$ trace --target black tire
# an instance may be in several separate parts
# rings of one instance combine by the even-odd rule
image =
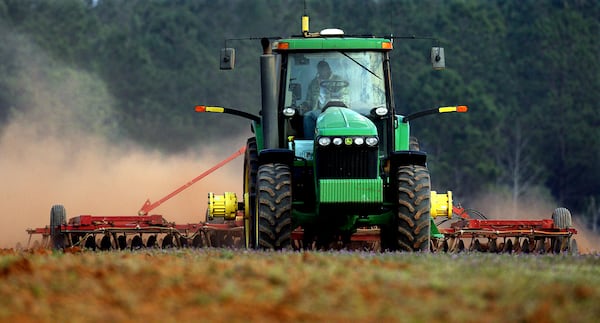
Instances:
[[[551,217],[557,229],[564,229],[571,228],[572,226],[572,217],[570,212],[567,208],[559,207],[561,208],[556,208],[553,212]]]
[[[53,249],[61,249],[65,247],[65,234],[61,232],[60,226],[66,224],[66,211],[63,205],[58,204],[51,207],[50,218],[50,233],[51,245]]]
[[[411,165],[407,166],[400,166],[397,170],[397,207],[395,221],[394,225],[396,237],[396,246],[399,250],[412,252],[415,251],[427,252],[429,250],[430,232],[430,180],[429,171],[426,167],[417,165]]]
[[[277,163],[270,163],[259,166],[257,176],[257,197],[258,235],[258,248],[278,250],[291,248],[292,216],[292,187],[290,166]]]
[[[256,141],[256,137],[252,137],[247,140],[244,158],[244,177],[243,186],[245,209],[245,213],[244,229],[245,243],[247,247],[254,248],[258,248],[256,234],[257,230],[256,225],[256,184],[258,168],[258,154]]]

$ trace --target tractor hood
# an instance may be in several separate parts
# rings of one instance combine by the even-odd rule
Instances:
[[[373,122],[359,113],[347,108],[337,107],[330,107],[317,118],[317,136],[342,136],[349,135],[372,136],[377,136],[377,129]]]

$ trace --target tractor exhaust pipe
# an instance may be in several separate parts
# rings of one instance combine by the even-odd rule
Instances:
[[[262,113],[262,121],[264,144],[264,148],[268,149],[279,148],[278,120],[277,101],[277,81],[276,58],[271,49],[270,41],[266,38],[261,38],[261,44],[263,49],[263,53],[260,58],[261,78]]]

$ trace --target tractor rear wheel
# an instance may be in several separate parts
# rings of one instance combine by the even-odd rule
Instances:
[[[292,218],[291,214],[292,208],[292,187],[290,166],[278,163],[270,163],[259,166],[257,176],[257,199],[256,203],[258,220],[258,233],[254,236],[258,238],[258,248],[279,250],[291,248]]]
[[[65,234],[61,233],[60,226],[66,224],[66,211],[63,205],[55,205],[51,207],[50,218],[50,229],[51,247],[54,249],[61,249],[65,247]]]
[[[247,140],[246,149],[244,157],[244,179],[243,186],[245,210],[244,230],[246,247],[257,248],[257,241],[255,238],[255,232],[257,232],[256,223],[256,184],[258,168],[258,157],[257,146],[255,137],[252,137]]]
[[[397,206],[394,226],[396,235],[397,249],[405,251],[420,251],[425,252],[429,250],[430,232],[430,178],[429,171],[426,167],[417,165],[411,165],[407,166],[400,166],[397,170]]]

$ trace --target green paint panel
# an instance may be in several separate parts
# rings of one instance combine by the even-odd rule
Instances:
[[[444,237],[445,236],[441,233],[432,218],[431,220],[430,230],[430,234],[432,238],[439,239],[443,239]]]
[[[320,203],[383,203],[383,183],[381,178],[375,179],[322,179],[319,181],[320,191]]]
[[[317,130],[319,136],[352,135],[374,136],[377,135],[377,128],[369,119],[357,112],[347,108],[331,107],[319,116],[317,120]]]
[[[264,149],[264,142],[263,137],[262,124],[259,122],[257,122],[253,121],[253,126],[256,139],[257,146],[257,150],[260,151]]]
[[[401,121],[403,117],[401,116],[396,116],[397,127],[395,130],[395,150],[409,150],[409,144],[410,128],[409,123],[405,123]]]
[[[391,43],[390,39],[378,38],[351,38],[329,37],[320,37],[318,38],[302,38],[282,39],[277,42],[282,43],[288,43],[289,45],[288,50],[325,50],[329,49],[334,50],[346,49],[367,50],[388,50],[392,49],[383,47],[392,47],[387,45],[381,45]]]

